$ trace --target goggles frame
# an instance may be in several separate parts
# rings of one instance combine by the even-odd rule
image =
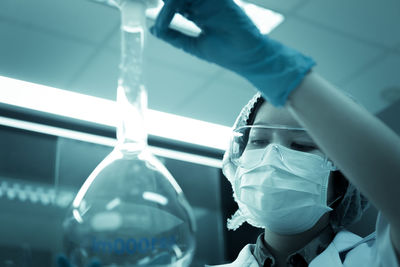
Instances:
[[[307,133],[306,129],[301,127],[293,127],[285,125],[273,124],[260,124],[256,125],[246,125],[235,128],[232,133],[230,144],[230,149],[229,153],[230,161],[238,167],[243,167],[240,161],[240,158],[248,146],[249,137],[252,129],[279,130],[285,130],[297,132],[304,132],[309,138],[312,142],[312,139]],[[329,158],[325,155],[320,155],[327,160]],[[268,146],[266,145],[261,149],[264,149]],[[318,149],[317,145],[315,143],[315,148]],[[306,153],[308,151],[301,151]]]

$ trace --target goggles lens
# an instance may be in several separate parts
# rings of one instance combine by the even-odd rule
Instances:
[[[312,152],[317,153],[318,149],[313,141],[304,128],[298,128],[282,126],[268,126],[255,125],[251,126],[245,126],[235,129],[232,136],[230,149],[231,161],[237,166],[244,168],[251,168],[257,166],[263,159],[264,154],[261,150],[265,150],[268,145],[272,143],[278,143],[290,149],[291,149],[303,152]],[[251,150],[259,150],[260,152],[257,157],[252,157],[252,160],[250,161],[244,157],[245,151],[249,151]],[[322,153],[319,154],[324,157]]]

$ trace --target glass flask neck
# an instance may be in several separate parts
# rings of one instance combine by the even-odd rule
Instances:
[[[145,35],[145,16],[146,4],[140,0],[123,0],[120,5],[122,22],[121,27],[121,55],[120,74],[118,82],[117,99],[120,121],[117,128],[117,148],[124,152],[140,152],[147,144],[147,134],[145,122],[145,114],[147,110],[147,93],[144,86],[143,71],[143,55]]]

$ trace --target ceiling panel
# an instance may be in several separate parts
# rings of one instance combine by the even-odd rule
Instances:
[[[88,0],[0,0],[0,9],[0,75],[8,76],[70,90],[115,100],[118,72],[120,39],[118,27],[119,15],[117,10]],[[253,2],[282,13],[287,16],[285,22],[272,32],[271,36],[315,58],[318,63],[317,70],[328,79],[340,85],[345,84],[349,91],[354,90],[363,97],[371,110],[378,110],[383,104],[378,101],[367,102],[376,98],[376,92],[371,89],[358,92],[360,86],[373,86],[361,80],[373,80],[380,88],[384,86],[382,77],[386,78],[398,65],[389,62],[375,65],[370,63],[377,60],[386,46],[393,48],[397,47],[397,58],[400,53],[400,37],[398,33],[400,1],[394,0],[375,1],[371,0],[338,1],[316,0],[250,0]],[[149,35],[146,51],[146,76],[150,107],[156,109],[227,125],[231,125],[241,108],[255,92],[251,85],[237,76],[218,67],[191,56]],[[221,102],[225,106],[221,110]],[[369,65],[374,68],[368,70]]]
[[[83,43],[79,43],[66,39],[61,39],[56,36],[11,24],[4,22],[0,24],[0,34],[1,38],[0,47],[0,75],[6,76],[60,88],[65,88],[68,81],[75,72],[77,67],[84,63],[90,55],[91,49],[89,45]]]
[[[350,75],[357,71],[370,61],[378,56],[382,51],[375,47],[352,39],[346,38],[341,35],[328,31],[298,19],[290,17],[285,20],[276,30],[272,32],[270,36],[308,55],[312,56],[317,63],[316,70],[329,80],[335,83],[339,83]]]
[[[184,70],[188,70],[196,72],[205,75],[210,75],[221,69],[215,65],[199,59],[196,57],[188,54],[154,37],[149,34],[148,37],[147,51],[146,52],[147,56],[158,60],[163,62],[168,65],[173,66],[177,68],[181,68]]]
[[[187,71],[193,71],[198,73],[202,75],[211,75],[220,69],[219,67],[213,64],[206,62],[186,53],[155,37],[148,33],[146,41],[147,41],[145,51],[146,57],[151,59],[156,60],[163,64]],[[111,38],[107,44],[107,46],[115,50],[116,51],[120,51],[120,31],[118,30],[114,32]]]
[[[345,90],[350,92],[357,99],[369,110],[374,113],[376,113],[384,109],[389,104],[382,99],[380,93],[384,88],[393,87],[400,87],[400,78],[399,73],[400,55],[392,53],[388,55],[379,62],[364,72],[356,78],[345,85]]]
[[[232,126],[237,116],[245,104],[252,98],[256,91],[248,82],[239,77],[238,77],[231,73],[225,72],[220,78],[213,81],[208,87],[203,89],[195,94],[185,103],[183,103],[177,111],[181,115],[228,126]]]
[[[249,0],[247,1],[261,6],[269,9],[285,13],[290,11],[294,9],[294,8],[307,2],[307,0],[287,0],[283,1],[269,0]]]
[[[145,67],[146,81],[149,97],[149,107],[155,109],[166,112],[176,113],[180,115],[181,106],[185,104],[186,100],[190,99],[194,100],[197,92],[201,92],[205,84],[209,84],[222,69],[214,64],[206,62],[188,54],[156,38],[148,33],[145,54]],[[116,30],[106,46],[119,55],[120,52],[120,31]]]
[[[181,103],[186,99],[190,98],[194,93],[202,88],[205,83],[208,83],[209,78],[208,74],[192,72],[189,67],[187,70],[179,68],[179,69],[164,62],[153,60],[149,60],[146,65],[145,72],[146,85],[149,97],[149,106],[150,108],[166,112],[182,115],[179,111]]]
[[[74,91],[85,94],[104,98],[114,100],[116,99],[116,93],[118,74],[119,73],[118,66],[120,58],[118,53],[106,50],[102,50],[101,52],[96,53],[90,61],[76,69],[76,74],[68,88],[68,90]]]
[[[318,23],[328,26],[340,31],[369,41],[375,43],[382,44],[388,46],[392,46],[400,42],[399,26],[400,20],[400,1],[396,0],[386,0],[382,1],[370,0],[355,0],[351,1],[345,0],[338,0],[334,1],[328,0],[313,0],[298,11],[298,14]]]
[[[98,4],[88,0],[37,0],[33,1],[29,0],[0,0],[0,18],[7,19],[27,25],[32,28],[39,28],[45,31],[50,31],[54,34],[63,34],[65,38],[78,38],[79,40],[98,43],[102,41],[107,34],[112,30],[119,21],[119,16],[118,11],[101,4]]]
[[[149,99],[149,107],[155,109],[166,112],[172,112],[179,103],[189,95],[202,86],[209,76],[196,73],[187,70],[174,68],[168,64],[152,59],[148,59],[145,64],[144,70],[145,74],[146,87],[148,91]],[[120,57],[119,52],[109,49],[105,49],[97,54],[93,60],[89,64],[84,66],[78,77],[74,81],[68,89],[90,95],[115,100],[118,76],[119,72],[118,66]]]

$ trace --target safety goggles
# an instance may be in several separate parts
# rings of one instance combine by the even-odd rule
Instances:
[[[303,152],[310,152],[317,153],[318,149],[313,141],[304,128],[291,127],[280,125],[252,125],[250,126],[246,126],[240,127],[234,130],[231,138],[230,151],[230,160],[237,166],[245,168],[251,168],[258,165],[262,161],[265,154],[261,151],[265,150],[268,145],[272,143],[283,145],[287,148]],[[253,156],[251,162],[243,156],[250,150],[258,150],[262,152],[257,154],[258,156],[254,157]],[[321,153],[319,154],[323,157],[326,157]]]

